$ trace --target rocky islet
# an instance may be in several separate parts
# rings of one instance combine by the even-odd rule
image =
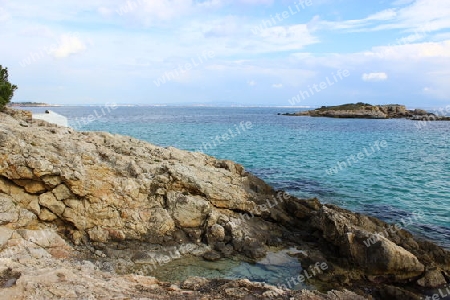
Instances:
[[[397,104],[383,105],[375,105],[359,102],[355,103],[346,104],[335,106],[323,106],[317,109],[283,114],[287,116],[304,116],[319,117],[342,118],[369,119],[408,119],[418,121],[450,121],[450,117],[446,116],[450,113],[450,106],[437,110],[436,113],[431,113],[421,109],[408,110],[406,106]]]

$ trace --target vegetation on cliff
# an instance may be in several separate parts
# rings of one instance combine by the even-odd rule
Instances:
[[[18,87],[14,85],[9,82],[9,78],[8,69],[2,67],[4,66],[0,65],[0,110],[4,110],[3,109],[11,100],[13,96],[15,91]]]
[[[51,105],[46,103],[40,102],[32,102],[28,101],[26,102],[11,102],[10,105],[12,107],[41,107],[54,106],[56,105]]]
[[[356,103],[351,103],[335,106],[323,106],[317,109],[317,110],[321,111],[332,110],[359,110],[368,108],[373,107],[371,104],[360,102]]]

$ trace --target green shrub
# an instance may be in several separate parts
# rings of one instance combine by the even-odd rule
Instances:
[[[18,88],[17,86],[10,83],[8,79],[8,68],[3,68],[1,64],[0,67],[0,110],[2,110],[11,100],[14,94],[14,91]]]

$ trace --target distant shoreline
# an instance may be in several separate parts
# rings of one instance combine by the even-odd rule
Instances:
[[[19,103],[15,102],[17,103],[10,103],[9,107],[61,107],[62,105],[51,104],[35,102],[27,102]]]

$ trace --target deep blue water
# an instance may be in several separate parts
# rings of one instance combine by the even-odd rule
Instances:
[[[365,213],[393,223],[400,222],[417,211],[423,211],[423,217],[413,222],[407,229],[450,248],[450,122],[430,122],[420,129],[416,128],[419,122],[407,120],[383,120],[339,119],[279,116],[278,113],[298,111],[291,108],[221,108],[199,107],[118,107],[114,110],[98,107],[59,107],[52,110],[68,117],[71,125],[81,130],[105,131],[132,136],[162,146],[170,146],[193,151],[203,150],[207,154],[237,162],[275,187],[300,197],[317,197],[323,202],[336,204],[349,209]],[[93,115],[95,120],[88,124],[81,119]],[[33,108],[33,112],[43,112],[43,108]],[[385,147],[375,146],[376,141]],[[222,136],[228,132],[228,139]],[[214,138],[221,136],[214,144]]]

